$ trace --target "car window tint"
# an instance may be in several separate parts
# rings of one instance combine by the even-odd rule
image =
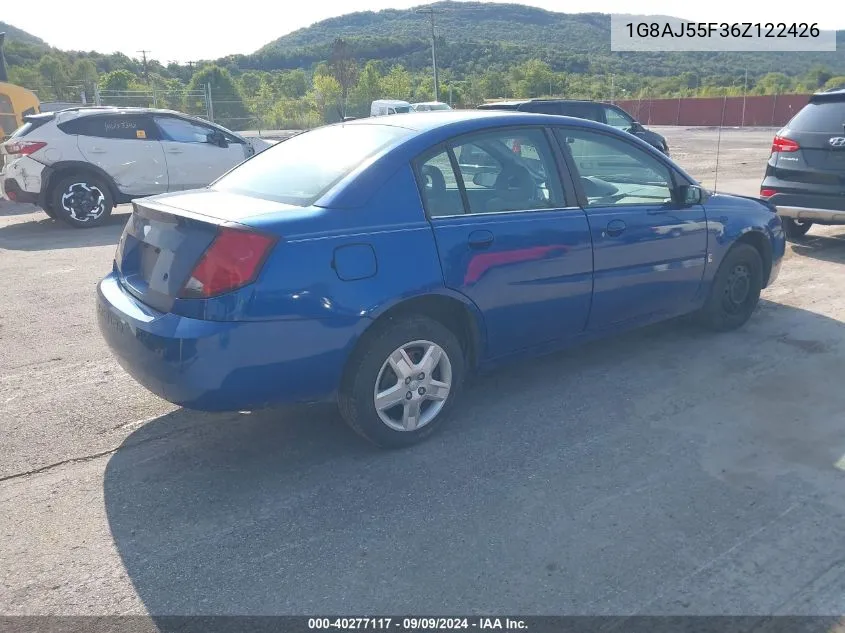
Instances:
[[[121,115],[95,116],[83,116],[63,123],[58,126],[62,131],[68,134],[127,140],[153,140],[157,138],[157,134],[149,118],[135,115]]]
[[[421,194],[426,211],[430,217],[439,217],[464,214],[464,207],[458,183],[450,159],[448,152],[444,150],[425,160],[418,169]]]
[[[560,114],[567,116],[597,121],[601,120],[600,112],[598,107],[591,103],[563,103],[561,106]]]
[[[536,210],[562,206],[563,196],[552,152],[543,131],[538,129],[497,131],[474,136],[454,146],[471,213]]]
[[[787,125],[789,129],[800,132],[828,133],[834,135],[841,135],[845,130],[845,102],[832,102],[828,103],[812,103],[807,105],[793,117]]]
[[[628,204],[650,204],[670,202],[672,197],[672,179],[670,169],[653,156],[623,140],[612,136],[581,129],[556,129],[562,145],[569,152],[576,167],[589,206],[602,206]]]
[[[609,107],[604,107],[606,123],[609,125],[622,130],[628,130],[632,126],[633,120],[615,108]]]
[[[409,129],[387,125],[361,123],[326,126],[302,133],[263,151],[230,172],[215,183],[213,188],[300,206],[310,205],[362,163],[380,151],[413,132]]]
[[[530,102],[525,104],[521,107],[521,111],[537,113],[558,115],[561,114],[561,107],[559,103],[549,102]]]
[[[155,121],[161,130],[163,139],[176,142],[189,143],[208,143],[208,135],[213,129],[186,120],[174,117],[155,117]]]

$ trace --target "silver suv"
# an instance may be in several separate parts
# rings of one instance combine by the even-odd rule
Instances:
[[[27,116],[24,123],[0,148],[0,195],[10,200],[38,204],[48,215],[78,227],[96,226],[107,219],[115,205],[136,198],[162,193],[204,187],[238,164],[270,145],[260,139],[247,139],[229,130],[206,121],[173,111],[142,108],[100,108],[88,107]]]

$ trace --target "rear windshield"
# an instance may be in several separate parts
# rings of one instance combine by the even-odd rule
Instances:
[[[397,113],[409,113],[410,111],[410,106],[397,106],[390,109]]]
[[[17,129],[11,134],[11,138],[20,138],[25,136],[36,129],[53,119],[53,116],[43,115],[41,116],[34,116],[25,121],[24,124]]]
[[[293,137],[260,153],[225,175],[213,184],[213,189],[257,197],[298,206],[307,206],[313,203],[333,186],[371,156],[413,131],[389,125],[367,124],[336,125],[319,128]]]
[[[840,134],[845,133],[843,126],[845,122],[845,102],[828,102],[826,103],[811,103],[804,107],[788,124],[787,128],[800,132],[812,132],[834,134]]]

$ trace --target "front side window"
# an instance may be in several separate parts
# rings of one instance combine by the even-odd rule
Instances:
[[[616,205],[645,204],[653,205],[672,202],[673,179],[669,168],[656,158],[644,151],[619,138],[583,129],[560,128],[555,131],[563,147],[569,152],[574,163],[589,207]]]
[[[155,117],[155,121],[161,130],[163,139],[183,143],[208,143],[208,136],[213,130],[209,127],[197,124],[186,120],[173,117]]]
[[[626,131],[630,129],[633,124],[633,120],[625,114],[615,108],[609,107],[604,107],[605,113],[606,123],[611,126]]]
[[[454,215],[466,212],[474,214],[549,209],[563,206],[563,193],[551,148],[542,129],[513,130],[509,129],[464,137],[430,157],[424,157],[418,169],[426,209],[431,217]],[[453,170],[452,157],[457,165],[457,173]]]
[[[405,128],[375,124],[348,124],[327,126],[297,135],[262,152],[234,169],[215,183],[212,188],[299,206],[310,205],[348,174],[372,156],[413,132]]]

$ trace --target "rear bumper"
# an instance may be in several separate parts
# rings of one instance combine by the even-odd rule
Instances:
[[[335,396],[345,363],[358,336],[365,326],[366,319],[287,320],[236,322],[223,322],[192,319],[169,313],[161,313],[139,302],[124,290],[113,273],[100,282],[97,291],[97,315],[101,333],[122,367],[136,380],[150,391],[170,402],[190,408],[211,411],[251,410],[277,404],[328,400]]]
[[[802,193],[794,192],[779,192],[767,200],[776,207],[778,216],[815,222],[821,224],[845,224],[845,195],[829,195],[814,193]],[[765,179],[762,187],[770,186]],[[778,185],[772,185],[775,189]]]
[[[45,166],[27,156],[23,156],[8,163],[0,172],[0,195],[6,199],[17,202],[30,203],[34,204],[38,202],[42,184],[42,174]]]
[[[791,218],[810,221],[822,224],[845,224],[845,211],[815,208],[810,208],[791,206],[777,206],[778,215]]]

